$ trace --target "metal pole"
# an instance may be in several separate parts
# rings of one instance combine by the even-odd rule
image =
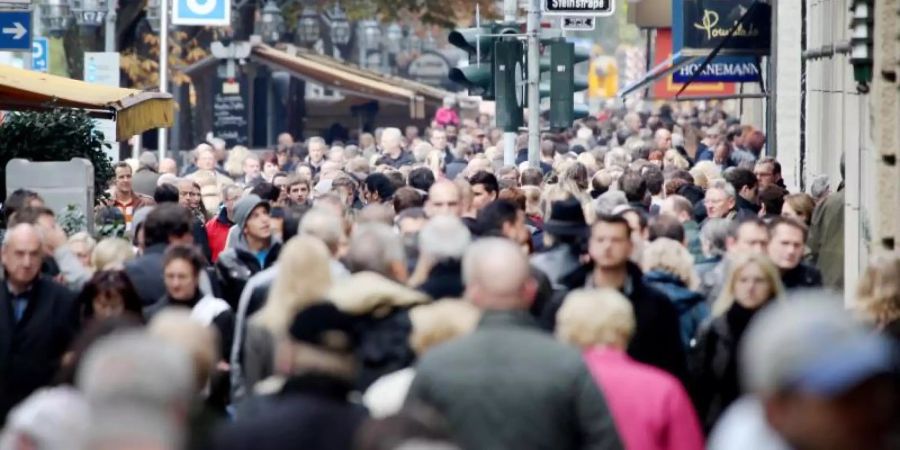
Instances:
[[[765,102],[766,120],[766,145],[765,147],[767,156],[777,157],[777,131],[776,110],[777,96],[776,98],[777,82],[777,49],[778,27],[777,16],[778,4],[773,2],[771,10],[771,40],[770,53],[767,59],[767,69],[766,73],[768,94]]]
[[[168,0],[160,0],[160,35],[159,76],[159,91],[165,94],[168,90],[168,78],[167,74],[168,66],[168,31],[169,26],[168,21]],[[160,161],[166,157],[166,149],[167,128],[158,128],[158,148]]]
[[[104,52],[116,52],[115,44],[116,40],[116,8],[117,2],[114,0],[108,0],[108,9],[105,24],[105,30],[104,35],[105,41]]]
[[[516,146],[516,141],[517,133],[514,131],[504,131],[503,135],[504,163],[505,166],[515,166],[517,149]],[[517,19],[517,0],[504,0],[503,6],[504,16],[504,22],[509,23],[514,23]],[[517,85],[516,89],[520,89]]]
[[[528,99],[528,161],[530,167],[539,168],[540,144],[540,93],[539,89],[540,67],[539,31],[540,27],[540,7],[539,0],[530,0],[527,15],[527,37]]]

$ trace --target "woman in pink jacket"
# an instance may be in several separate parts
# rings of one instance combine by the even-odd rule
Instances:
[[[626,353],[627,345],[635,330],[635,320],[632,305],[620,292],[610,289],[574,291],[566,298],[558,313],[556,331],[559,339],[582,348],[585,362],[601,389],[613,414],[620,435],[629,450],[703,450],[704,443],[697,416],[685,390],[677,379],[665,372],[633,360]]]

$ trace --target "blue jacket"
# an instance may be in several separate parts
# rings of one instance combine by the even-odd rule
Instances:
[[[705,301],[705,297],[699,293],[688,289],[680,279],[670,273],[659,270],[653,270],[644,274],[644,281],[666,295],[672,302],[679,314],[681,337],[684,348],[688,349],[700,325],[709,316],[709,308]]]

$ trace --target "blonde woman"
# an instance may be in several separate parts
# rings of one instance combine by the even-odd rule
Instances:
[[[470,303],[456,299],[444,299],[429,304],[413,307],[409,313],[412,329],[409,339],[410,346],[419,358],[430,349],[438,345],[469,333],[474,330],[481,316],[480,310]],[[415,369],[411,366],[380,377],[367,389],[363,397],[363,402],[374,418],[385,417],[399,412],[415,375]]]
[[[704,296],[697,291],[699,284],[699,279],[694,270],[693,257],[683,244],[668,238],[658,238],[645,247],[642,256],[642,268],[644,272],[644,281],[664,293],[673,303],[678,311],[683,345],[687,350],[697,330],[709,314],[709,309]]]
[[[224,168],[233,179],[239,179],[244,175],[243,170],[244,161],[251,153],[245,146],[235,146],[229,153],[228,157],[224,165]]]
[[[81,231],[70,236],[67,242],[68,246],[86,269],[91,269],[91,257],[97,241],[90,236],[87,232]]]
[[[814,200],[809,194],[803,193],[797,193],[795,194],[790,194],[784,197],[784,203],[782,209],[781,216],[794,219],[802,223],[808,227],[811,225],[812,215],[816,205]]]
[[[556,335],[559,340],[581,348],[584,361],[604,395],[625,448],[648,450],[703,450],[703,437],[696,414],[680,381],[673,376],[655,367],[638,362],[629,357],[626,350],[636,328],[636,321],[632,304],[622,293],[612,289],[576,290],[567,296],[556,317]]]
[[[892,254],[883,254],[873,258],[860,279],[857,290],[857,307],[864,319],[871,322],[877,327],[900,339],[900,255]]]
[[[724,411],[741,393],[737,373],[737,350],[741,344],[744,333],[752,318],[768,304],[782,297],[784,292],[779,271],[766,255],[747,253],[738,256],[731,260],[731,267],[720,295],[713,305],[711,318],[699,331],[689,358],[689,368],[696,384],[695,403],[706,431],[710,430]]]
[[[330,254],[324,243],[318,239],[307,236],[299,236],[292,239],[283,247],[279,257],[277,272],[265,303],[257,312],[247,311],[250,318],[246,328],[246,337],[242,339],[241,326],[236,327],[235,343],[243,348],[243,354],[232,355],[232,370],[240,370],[242,377],[237,384],[252,392],[254,385],[274,374],[274,354],[277,341],[285,336],[292,320],[299,311],[314,303],[323,301],[332,283],[330,267]],[[243,393],[236,386],[236,392]]]
[[[690,164],[676,149],[671,149],[664,152],[663,163],[663,170],[687,170],[690,168]]]
[[[135,258],[134,250],[132,246],[128,241],[118,238],[106,238],[97,243],[91,254],[90,263],[94,271],[119,270],[123,270],[125,263]]]

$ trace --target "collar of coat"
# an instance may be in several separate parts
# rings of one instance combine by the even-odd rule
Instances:
[[[478,329],[485,328],[508,327],[523,327],[527,328],[532,327],[536,328],[539,326],[537,322],[527,310],[487,310],[483,312],[478,325]]]

